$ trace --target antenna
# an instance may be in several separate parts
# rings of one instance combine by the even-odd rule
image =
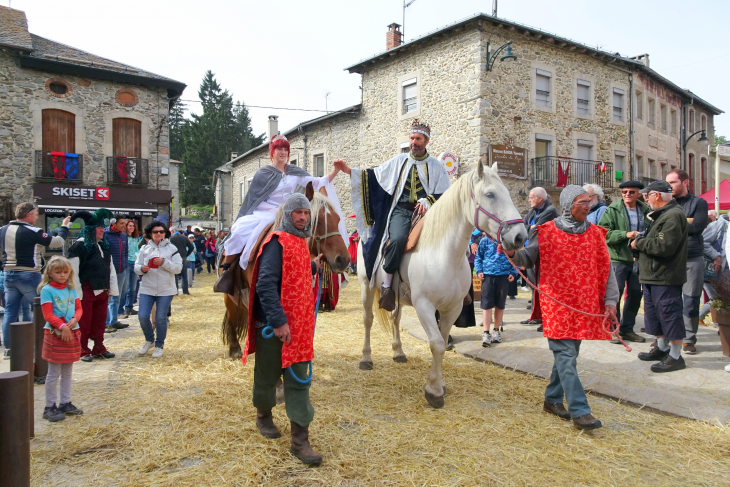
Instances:
[[[492,15],[493,17],[497,17],[497,14],[498,0],[493,0],[493,8]]]
[[[332,91],[326,90],[324,95],[325,99],[325,103],[326,113],[329,113],[328,108],[328,97],[330,96],[331,92]]]
[[[403,12],[402,31],[402,35],[403,43],[405,43],[405,9],[413,4],[416,0],[404,0],[403,3]]]

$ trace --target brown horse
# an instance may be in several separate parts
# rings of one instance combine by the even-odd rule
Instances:
[[[323,188],[317,193],[313,190],[312,183],[308,183],[305,194],[311,203],[312,225],[312,236],[308,240],[309,251],[312,258],[322,254],[334,272],[338,274],[345,272],[350,262],[350,256],[342,235],[338,229],[340,218]],[[240,343],[244,338],[248,328],[249,285],[253,274],[254,262],[251,260],[244,271],[237,267],[234,295],[224,294],[224,301],[226,308],[226,313],[222,325],[222,332],[223,342],[229,346],[229,356],[233,359],[239,359],[243,356]],[[267,235],[280,225],[282,207],[280,207],[274,223],[263,232],[251,254],[253,256],[258,255],[259,247]],[[233,264],[238,266],[237,258]]]

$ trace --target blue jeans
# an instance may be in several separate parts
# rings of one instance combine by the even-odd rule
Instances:
[[[118,322],[119,307],[120,305],[121,297],[125,296],[127,289],[127,282],[128,276],[126,269],[117,274],[117,280],[119,296],[109,296],[108,311],[107,315],[106,326],[110,326],[110,325]]]
[[[554,362],[550,381],[545,392],[545,401],[552,403],[562,403],[565,396],[568,406],[568,410],[572,417],[576,418],[591,412],[585,392],[578,376],[577,363],[581,340],[565,339],[548,339],[549,348],[554,353]]]
[[[124,271],[127,275],[127,292],[123,295],[121,297],[118,313],[123,314],[126,308],[127,313],[132,311],[137,298],[138,280],[138,276],[134,271],[134,262],[128,264],[128,268]]]
[[[188,278],[187,267],[183,266],[181,273],[176,275],[176,288],[179,288],[178,280],[182,279],[183,294],[187,295],[191,294],[189,293],[188,284]]]
[[[23,271],[6,271],[4,287],[5,291],[5,310],[3,318],[2,331],[5,348],[10,349],[10,324],[18,321],[20,311],[22,306],[23,321],[32,321],[30,307],[35,297],[39,296],[37,288],[41,281],[42,277],[40,273]]]
[[[195,264],[197,267],[197,273],[199,274],[202,272],[203,268],[203,262],[205,261],[204,252],[202,251],[198,251],[200,252],[196,252],[196,260]]]
[[[138,315],[140,326],[147,342],[154,342],[156,348],[163,348],[167,332],[168,314],[174,295],[164,296],[154,296],[146,294],[140,294],[139,299],[139,308]],[[151,313],[152,307],[155,303],[157,304],[155,317],[157,338],[155,341],[155,333],[151,321]]]

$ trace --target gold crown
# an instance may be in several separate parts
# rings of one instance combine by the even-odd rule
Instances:
[[[428,138],[430,138],[430,126],[426,124],[419,123],[418,119],[414,119],[411,128],[410,133],[420,133],[424,135]]]

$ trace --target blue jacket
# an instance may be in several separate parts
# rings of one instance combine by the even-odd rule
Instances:
[[[124,271],[128,265],[128,239],[126,233],[122,232],[118,232],[109,226],[105,230],[104,239],[109,243],[111,256],[117,273]]]
[[[489,237],[485,237],[480,241],[479,246],[474,262],[475,271],[478,275],[481,271],[482,274],[495,276],[512,274],[516,277],[518,275],[516,270],[509,262],[503,253],[497,253],[497,244]]]

